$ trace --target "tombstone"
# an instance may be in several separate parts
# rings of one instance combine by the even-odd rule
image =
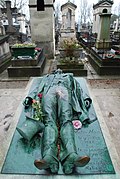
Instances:
[[[94,23],[97,25],[98,22],[98,27],[99,28],[95,29],[99,31],[93,31],[97,33],[97,39],[95,45],[95,47],[89,48],[89,52],[90,52],[88,55],[89,61],[95,70],[99,75],[120,75],[120,55],[118,50],[118,52],[114,49],[113,49],[110,37],[110,24],[111,12],[110,10],[113,3],[113,1],[109,0],[102,0],[97,3],[97,4],[93,6],[94,12],[96,11],[100,12],[93,18],[97,17],[96,18],[96,23],[94,18]],[[95,13],[93,14],[95,15]],[[97,20],[99,19],[99,21]],[[99,18],[98,17],[99,15]]]
[[[97,38],[96,47],[98,49],[109,49],[111,48],[110,33],[110,20],[112,13],[111,15],[111,10],[113,3],[113,1],[111,0],[99,0],[97,4],[93,5],[93,27],[92,32],[93,34],[97,34]]]
[[[39,47],[43,47],[45,51],[46,56],[49,58],[53,58],[55,53],[55,43],[54,36],[55,38],[54,27],[54,9],[53,5],[54,1],[52,0],[41,0],[33,1],[35,0],[31,0],[29,1],[30,15],[31,31],[31,35],[32,41],[34,41]]]
[[[107,12],[107,9],[103,9],[103,11],[100,15],[100,20],[99,29],[97,37],[96,46],[97,49],[104,49],[102,50],[107,49],[111,49],[111,45],[110,34],[110,19],[112,14]]]
[[[92,33],[95,34],[95,33],[98,34],[99,32],[100,18],[101,17],[100,14],[102,14],[105,10],[106,9],[109,14],[111,13],[111,9],[113,4],[113,1],[109,0],[99,0],[98,3],[94,4],[93,7],[93,24]]]
[[[61,34],[61,38],[72,37],[73,39],[76,35],[75,30],[75,10],[77,7],[77,6],[69,1],[68,2],[64,4],[61,6],[62,16],[62,21]]]

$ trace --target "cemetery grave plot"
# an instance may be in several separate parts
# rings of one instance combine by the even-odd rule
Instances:
[[[90,161],[85,167],[77,168],[76,169],[73,174],[76,175],[100,174],[115,174],[115,171],[108,151],[107,146],[105,142],[104,137],[101,130],[93,105],[92,105],[90,109],[90,115],[91,119],[95,117],[97,119],[86,128],[82,128],[79,130],[75,130],[75,139],[77,147],[78,154],[81,155],[89,155],[91,159]],[[42,170],[38,170],[34,165],[34,160],[37,158],[41,158],[40,145],[41,147],[41,139],[40,134],[38,134],[29,142],[25,141],[15,129],[15,132],[9,149],[2,169],[1,173],[6,174],[23,174],[27,175],[29,174],[46,175],[51,174],[47,172],[49,171]],[[82,78],[76,78],[80,84],[83,90],[89,95],[85,80]],[[40,83],[41,77],[37,78],[34,78],[29,92],[31,92],[36,85],[36,88],[39,83]],[[20,126],[25,120],[24,111],[22,111],[22,112],[19,119],[18,126]],[[63,176],[63,173],[61,165],[60,166],[58,174]]]

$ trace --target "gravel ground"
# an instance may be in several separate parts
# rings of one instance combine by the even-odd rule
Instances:
[[[116,79],[112,80],[114,79],[109,80],[105,79],[107,80],[97,79],[87,79],[88,82],[92,89],[93,88],[99,88],[97,89],[101,88],[103,89],[116,88],[120,88],[120,79]],[[13,89],[22,88],[22,89],[26,87],[28,83],[28,80],[20,81],[21,80],[17,81],[18,80],[14,81],[15,80],[11,81],[0,81],[0,89]]]
[[[115,88],[119,88],[120,90],[120,79],[104,79],[106,80],[98,79],[93,80],[95,79],[89,79],[87,80],[91,87],[92,88],[96,88],[101,89],[99,88],[106,89]]]
[[[28,80],[24,81],[0,81],[0,89],[13,89],[22,88],[22,89],[26,87],[28,83]]]

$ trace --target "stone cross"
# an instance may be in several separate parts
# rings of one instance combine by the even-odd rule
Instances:
[[[7,0],[8,1],[4,1],[6,2],[7,14],[8,22],[9,26],[12,26],[13,24],[12,16],[11,5],[11,1]]]
[[[7,0],[4,2],[6,2],[7,14],[8,22],[9,26],[8,27],[7,32],[10,33],[16,32],[15,28],[13,26],[12,14],[11,7],[11,1]]]
[[[45,9],[44,4],[44,0],[37,0],[37,11],[44,11]]]

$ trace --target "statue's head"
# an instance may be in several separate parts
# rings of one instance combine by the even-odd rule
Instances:
[[[62,70],[60,69],[58,69],[52,72],[55,74],[62,74]]]

